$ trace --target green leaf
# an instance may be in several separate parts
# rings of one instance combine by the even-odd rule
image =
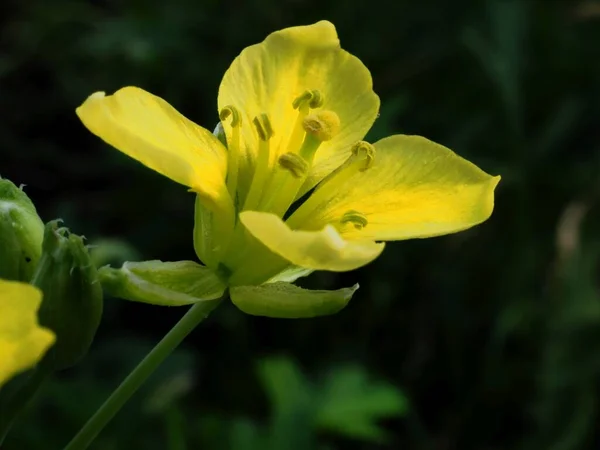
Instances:
[[[262,432],[256,424],[246,419],[237,419],[231,424],[231,428],[228,434],[230,442],[229,448],[233,450],[261,450],[265,449],[265,439]]]
[[[276,413],[294,409],[301,403],[307,403],[312,396],[311,387],[310,383],[306,378],[296,363],[287,357],[271,357],[261,361],[258,366],[258,375],[262,383],[268,397]]]
[[[268,450],[301,450],[314,448],[314,428],[315,394],[312,383],[306,378],[301,369],[294,361],[286,357],[272,357],[262,361],[258,367],[258,373],[273,409],[268,436],[268,441],[264,448]]]
[[[332,371],[324,384],[321,393],[322,401],[317,416],[317,427],[353,438],[358,438],[370,441],[381,442],[386,439],[386,433],[376,424],[379,419],[402,416],[408,410],[408,403],[405,397],[397,387],[384,382],[371,380],[363,369],[358,367],[347,367]]]
[[[277,282],[258,286],[239,286],[231,288],[231,300],[239,309],[248,314],[276,318],[307,318],[333,314],[339,311],[347,305],[353,294],[359,288],[358,284],[350,288],[345,288],[333,291],[321,290],[307,290],[285,282]]]
[[[211,269],[191,261],[165,262],[155,260],[142,262],[125,262],[121,269],[106,267],[101,268],[99,272],[101,282],[106,292],[115,297],[128,300],[164,306],[181,306],[220,298],[224,293],[226,286]]]

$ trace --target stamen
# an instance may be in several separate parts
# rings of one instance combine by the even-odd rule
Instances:
[[[267,115],[263,113],[253,119],[253,123],[255,126],[258,134],[261,141],[267,141],[273,136],[273,132],[270,121]]]
[[[274,134],[268,115],[263,113],[253,119],[254,124],[259,138],[258,157],[255,163],[255,171],[248,194],[244,203],[243,210],[251,210],[256,209],[260,202],[262,195],[270,170],[270,139]]]
[[[219,114],[221,122],[221,130],[223,127],[222,123],[228,118],[231,117],[231,124],[232,130],[230,142],[225,144],[228,149],[229,156],[228,161],[227,188],[234,202],[234,206],[237,208],[238,199],[236,191],[238,182],[239,162],[241,158],[240,145],[240,130],[242,122],[242,117],[237,108],[231,105],[228,105],[221,110]]]
[[[219,115],[220,121],[224,121],[230,116],[232,117],[231,126],[236,127],[241,126],[242,122],[242,117],[238,110],[235,106],[231,105],[227,105],[220,111]]]
[[[374,146],[364,141],[360,141],[354,145],[351,150],[353,155],[346,162],[356,162],[364,159],[364,165],[358,170],[365,171],[373,165],[375,157],[375,150]]]
[[[308,173],[309,167],[309,163],[303,158],[299,155],[294,153],[285,153],[279,157],[278,162],[279,166],[289,171],[296,178],[303,178]]]
[[[286,152],[293,153],[297,153],[301,147],[305,132],[303,122],[306,117],[309,113],[311,108],[318,108],[322,106],[324,99],[319,90],[307,90],[295,99],[292,104],[293,108],[298,110],[298,114],[286,148]]]
[[[367,142],[360,141],[353,146],[350,157],[337,169],[322,181],[321,181],[312,194],[294,213],[287,221],[288,225],[293,228],[299,228],[313,215],[314,211],[318,208],[332,196],[335,196],[348,181],[358,173],[367,170],[374,164],[375,158],[375,147]],[[357,217],[349,216],[354,219]]]
[[[356,229],[360,230],[365,227],[368,223],[366,216],[359,212],[354,210],[350,210],[345,213],[340,220],[340,223],[343,224],[349,223],[353,224]]]
[[[313,109],[321,107],[324,99],[319,90],[306,90],[299,96],[293,101],[292,105],[294,109],[299,109],[303,105],[307,105]]]
[[[335,112],[327,110],[323,110],[316,113],[308,115],[303,122],[303,127],[306,132],[314,136],[321,141],[326,141],[330,140],[339,133],[340,127],[340,121],[339,117]]]

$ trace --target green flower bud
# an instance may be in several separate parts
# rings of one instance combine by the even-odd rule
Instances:
[[[43,291],[43,300],[39,313],[39,323],[55,332],[57,340],[55,344],[46,356],[42,364],[48,364],[52,370],[60,370],[76,364],[87,352],[93,340],[101,319],[103,305],[102,290],[96,269],[91,260],[87,249],[81,237],[70,233],[66,228],[57,228],[58,221],[51,221],[45,227],[42,255],[31,282]]]
[[[18,187],[8,180],[0,178],[0,278],[18,281],[29,281],[40,258],[42,247],[44,225],[37,213],[34,205],[24,192]]]

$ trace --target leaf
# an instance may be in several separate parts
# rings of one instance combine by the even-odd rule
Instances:
[[[379,419],[397,417],[406,413],[408,406],[407,400],[400,390],[392,385],[384,382],[371,380],[363,369],[358,367],[348,367],[338,369],[330,373],[323,386],[320,397],[322,399],[317,416],[317,426],[322,429],[336,432],[345,436],[378,442],[385,441],[386,433],[376,423]]]
[[[284,357],[274,357],[263,360],[259,363],[258,370],[258,375],[276,413],[281,411],[294,409],[298,403],[306,403],[312,395],[309,382],[296,364],[291,359]]]

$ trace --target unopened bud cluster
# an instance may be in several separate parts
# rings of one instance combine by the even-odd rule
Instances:
[[[39,288],[44,296],[38,313],[40,325],[52,330],[56,336],[56,341],[41,363],[51,370],[59,370],[73,365],[86,354],[93,340],[102,315],[102,291],[97,272],[82,238],[69,232],[67,228],[59,227],[59,221],[49,222],[46,226],[38,216],[34,205],[20,187],[5,179],[0,179],[0,278],[29,283]]]

